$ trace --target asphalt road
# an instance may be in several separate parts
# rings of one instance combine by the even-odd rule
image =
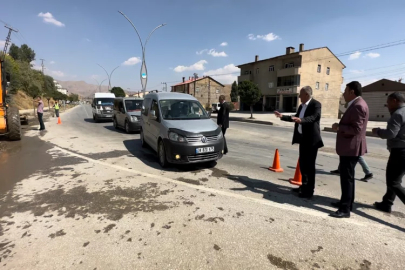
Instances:
[[[302,200],[291,193],[288,179],[293,176],[298,157],[297,146],[291,146],[292,129],[245,123],[232,122],[226,136],[230,151],[214,168],[206,165],[192,166],[175,166],[162,170],[158,164],[156,154],[149,149],[140,148],[139,134],[126,134],[113,128],[111,122],[94,123],[91,118],[91,108],[83,104],[62,115],[62,125],[56,125],[56,119],[47,124],[48,132],[27,131],[23,142],[14,143],[10,150],[0,156],[1,194],[0,217],[0,249],[1,265],[6,269],[289,269],[403,269],[405,246],[405,208],[398,200],[391,215],[378,212],[371,207],[373,202],[381,199],[385,189],[384,170],[388,154],[383,140],[368,138],[369,152],[366,159],[376,177],[368,183],[356,181],[356,208],[350,219],[338,220],[327,217],[334,209],[328,205],[340,196],[339,178],[328,173],[338,167],[338,158],[334,152],[335,134],[323,132],[325,146],[318,155],[316,196],[310,200]],[[276,148],[280,150],[283,173],[272,173],[267,168],[271,165]],[[358,165],[356,177],[364,177]]]

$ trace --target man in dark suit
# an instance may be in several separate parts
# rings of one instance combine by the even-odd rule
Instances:
[[[369,115],[369,111],[368,106],[362,97],[362,87],[360,83],[356,81],[353,81],[346,85],[345,91],[343,95],[345,100],[348,104],[347,109],[339,122],[332,125],[333,130],[337,131],[336,150],[337,153],[340,157],[340,163],[339,165],[340,171],[341,191],[342,193],[340,201],[332,204],[333,206],[338,207],[338,211],[329,215],[338,218],[349,218],[353,205],[355,194],[355,167],[359,160],[359,157],[367,153],[366,136],[366,131]]]
[[[300,91],[299,96],[302,104],[299,107],[295,116],[285,116],[276,111],[275,115],[284,121],[295,122],[292,144],[299,144],[299,163],[302,176],[302,186],[297,189],[293,189],[293,191],[298,192],[301,198],[311,198],[313,195],[315,187],[315,179],[316,169],[315,167],[318,149],[324,146],[320,133],[321,103],[312,98],[312,88],[309,86],[305,86]]]
[[[218,126],[221,127],[224,138],[224,153],[225,155],[228,153],[227,142],[226,144],[225,134],[228,127],[229,129],[229,106],[227,102],[225,102],[225,98],[226,99],[224,95],[222,95],[219,97],[220,109],[218,112],[217,121]]]

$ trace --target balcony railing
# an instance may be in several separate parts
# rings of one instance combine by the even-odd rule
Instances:
[[[286,76],[297,75],[301,73],[301,67],[299,66],[295,67],[292,67],[279,69],[277,72],[277,77],[282,77]]]

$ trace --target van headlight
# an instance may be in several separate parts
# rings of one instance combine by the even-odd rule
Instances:
[[[223,136],[222,130],[218,135],[218,139],[221,139]]]
[[[186,141],[185,137],[182,136],[174,132],[169,132],[169,138],[171,141],[180,142],[186,142]]]
[[[138,120],[137,116],[131,116],[131,121],[133,122],[137,122]]]

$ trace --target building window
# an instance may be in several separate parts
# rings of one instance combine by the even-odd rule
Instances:
[[[274,87],[274,83],[273,82],[269,82],[268,85],[269,88],[273,88]]]
[[[245,75],[248,75],[249,73],[249,71],[245,71]]]
[[[300,85],[300,75],[292,75],[290,76],[278,77],[277,80],[277,85],[278,87],[283,86],[296,86]]]
[[[318,65],[317,70],[318,73],[321,73],[321,65]]]
[[[329,84],[327,82],[325,85],[325,91],[328,91]]]
[[[270,72],[274,71],[274,65],[270,65],[272,66],[269,66],[269,70]]]
[[[291,63],[287,63],[285,64],[285,68],[290,68],[294,67],[294,63],[293,62]]]
[[[256,69],[256,74],[259,74],[259,68]]]
[[[329,75],[330,75],[330,69],[331,68],[327,67],[326,74]]]
[[[219,89],[216,89],[216,94],[218,94],[219,93]]]
[[[316,84],[315,89],[319,89],[319,82],[316,82]]]
[[[196,87],[196,92],[199,92],[200,88],[198,87]]]

